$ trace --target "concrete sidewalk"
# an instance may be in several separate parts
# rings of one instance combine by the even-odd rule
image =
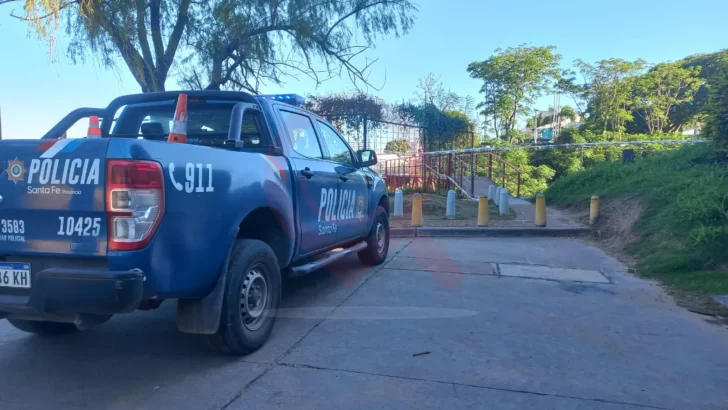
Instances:
[[[515,211],[516,215],[515,219],[511,221],[502,221],[505,223],[512,222],[514,226],[533,226],[535,219],[535,204],[523,199],[516,198],[510,201],[511,208]],[[585,226],[565,214],[561,211],[547,205],[546,220],[547,218],[547,227],[560,228],[585,228]]]
[[[535,217],[535,204],[525,199],[513,197],[513,193],[509,193],[509,203],[511,207],[516,213],[516,217],[512,220],[502,220],[492,221],[491,226],[498,227],[526,227],[534,225]],[[580,228],[585,226],[556,209],[548,207],[547,201],[547,226],[558,228]],[[489,187],[492,185],[499,186],[487,177],[475,177],[475,187],[474,196],[488,195]]]

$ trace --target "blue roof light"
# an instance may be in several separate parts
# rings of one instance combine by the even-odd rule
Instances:
[[[305,102],[304,98],[296,94],[276,94],[272,95],[260,95],[256,97],[263,98],[280,101],[296,106],[303,106]]]

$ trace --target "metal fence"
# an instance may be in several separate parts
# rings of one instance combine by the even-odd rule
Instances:
[[[371,149],[376,151],[378,155],[385,155],[412,156],[423,152],[424,128],[410,124],[380,120],[373,120],[363,116],[355,115],[336,115],[325,118],[334,126],[347,141],[353,149]]]
[[[404,122],[384,120],[374,120],[364,116],[349,114],[345,115],[330,115],[325,118],[332,124],[354,149],[371,149],[376,151],[378,155],[396,155],[403,157],[418,155],[424,152],[459,149],[471,149],[476,147],[478,142],[475,133],[471,131],[447,131],[430,129]]]

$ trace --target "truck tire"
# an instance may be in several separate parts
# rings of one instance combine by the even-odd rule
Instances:
[[[12,326],[22,331],[29,333],[48,336],[76,332],[78,329],[75,324],[62,322],[37,321],[14,319],[8,319]]]
[[[386,211],[382,206],[378,206],[375,212],[374,221],[372,228],[366,239],[367,245],[367,249],[358,252],[358,259],[364,264],[373,266],[383,263],[387,257],[390,237],[388,216]]]
[[[219,327],[215,334],[207,336],[208,344],[219,352],[236,355],[246,355],[255,351],[267,341],[275,323],[281,296],[281,275],[277,257],[269,245],[262,241],[247,239],[238,239],[233,247],[228,268]]]

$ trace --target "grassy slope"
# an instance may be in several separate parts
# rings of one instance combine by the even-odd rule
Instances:
[[[633,164],[607,163],[560,178],[546,191],[549,203],[564,204],[587,203],[591,195],[596,194],[603,198],[635,197],[644,203],[645,209],[635,225],[641,239],[628,249],[636,258],[638,272],[646,276],[658,278],[683,290],[716,294],[728,294],[728,166],[711,164],[712,155],[709,148],[705,147],[687,147],[679,150],[657,154]]]

